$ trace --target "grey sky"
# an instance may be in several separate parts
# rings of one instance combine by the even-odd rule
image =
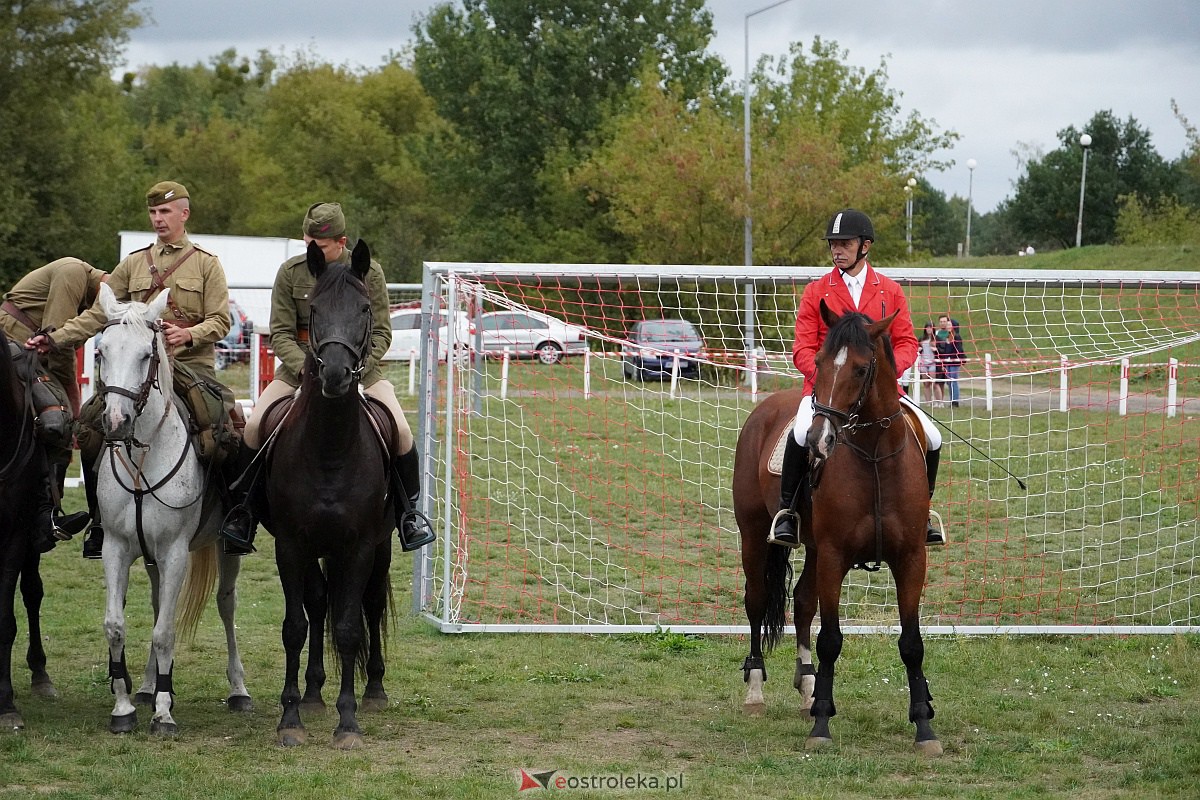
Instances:
[[[1070,125],[1081,127],[1098,111],[1111,110],[1121,121],[1132,115],[1150,134],[1161,156],[1173,161],[1187,148],[1184,130],[1170,110],[1172,97],[1192,123],[1200,126],[1200,5],[1194,0],[1009,0],[1003,3],[966,2],[962,0],[860,0],[853,4],[792,0],[770,9],[773,0],[707,0],[718,33],[710,48],[725,61],[740,88],[748,27],[751,64],[761,55],[783,55],[791,42],[810,43],[814,35],[839,42],[851,64],[874,70],[886,56],[890,87],[900,93],[903,113],[913,111],[962,136],[949,156],[957,163],[947,171],[925,177],[948,195],[967,196],[969,157],[979,162],[970,185],[976,208],[988,212],[1009,195],[1022,169],[1013,151],[1046,151],[1058,147],[1057,132]],[[286,55],[304,48],[331,62],[372,67],[410,43],[413,23],[437,4],[431,0],[346,0],[331,17],[328,2],[217,0],[195,3],[172,0],[146,0],[140,5],[155,21],[134,33],[126,49],[129,65],[203,62],[230,46],[250,57],[261,48]]]

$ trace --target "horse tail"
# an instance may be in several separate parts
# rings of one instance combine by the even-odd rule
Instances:
[[[181,591],[177,614],[177,633],[181,640],[189,642],[193,640],[204,610],[207,605],[215,585],[218,571],[217,544],[213,543],[189,553],[187,571]]]
[[[360,606],[360,612],[355,623],[359,626],[359,643],[354,656],[354,668],[360,680],[365,680],[370,643],[367,619]],[[343,600],[333,593],[333,584],[327,580],[327,584],[330,588],[331,592],[327,606],[326,621],[326,641],[329,652],[340,654],[336,639],[336,614],[340,612]],[[332,671],[335,676],[341,676],[341,658],[333,658],[332,663]]]
[[[793,572],[790,559],[792,549],[780,546],[769,546],[766,569],[767,604],[764,622],[765,626],[764,648],[766,652],[770,653],[783,637],[787,618],[787,610],[791,595]]]

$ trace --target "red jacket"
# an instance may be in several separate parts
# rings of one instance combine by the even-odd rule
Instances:
[[[899,312],[889,330],[898,375],[902,375],[916,361],[918,346],[906,298],[900,286],[867,264],[863,274],[863,286],[859,306],[855,307],[839,269],[835,268],[828,274],[808,284],[803,292],[796,322],[793,349],[793,363],[804,376],[803,390],[806,395],[812,388],[810,378],[815,375],[815,356],[824,342],[828,329],[820,315],[819,305],[822,298],[833,313],[839,316],[847,311],[858,311],[877,321],[894,312]]]

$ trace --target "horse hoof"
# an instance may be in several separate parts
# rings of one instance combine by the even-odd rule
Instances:
[[[820,750],[832,747],[834,742],[831,738],[823,737],[810,737],[806,739],[804,746],[805,750]]]
[[[319,697],[312,700],[308,699],[302,700],[299,707],[302,716],[318,715],[322,715],[327,711],[327,707],[323,700]]]
[[[178,733],[178,725],[173,722],[162,722],[158,720],[152,720],[150,727],[150,733],[165,738],[175,737]]]
[[[380,712],[386,710],[389,705],[387,694],[380,696],[363,696],[360,706],[360,710],[367,712]]]
[[[941,742],[936,739],[922,741],[918,741],[914,743],[914,750],[924,756],[929,757],[937,757],[942,756],[944,751]]]
[[[137,713],[135,711],[125,715],[110,715],[110,720],[109,729],[111,733],[118,734],[131,733],[136,729],[137,723]]]
[[[764,715],[766,711],[766,706],[765,702],[756,702],[752,703],[743,703],[743,711],[747,716],[759,717]]]
[[[31,682],[31,691],[33,695],[47,699],[57,699],[59,694],[49,677]]]
[[[134,704],[153,708],[155,703],[155,693],[139,691],[134,695],[133,700]]]
[[[332,745],[335,749],[344,750],[350,750],[355,749],[364,745],[364,740],[361,734],[353,732],[339,732],[335,734]]]
[[[232,695],[227,698],[227,707],[229,711],[236,712],[249,712],[253,711],[253,703],[251,697],[247,695]]]
[[[14,711],[0,715],[0,730],[17,731],[24,728],[24,723],[23,719],[19,713]]]
[[[277,730],[277,743],[283,747],[294,747],[304,745],[307,739],[306,729],[302,728],[286,728]]]

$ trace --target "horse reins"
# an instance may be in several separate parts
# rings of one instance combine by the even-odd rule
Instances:
[[[891,452],[883,455],[878,454],[879,441],[875,442],[876,452],[871,454],[848,438],[857,432],[877,425],[882,429],[888,429],[895,420],[903,415],[902,405],[895,413],[874,420],[860,421],[859,414],[875,381],[877,369],[877,356],[872,343],[872,356],[857,399],[846,412],[821,403],[813,393],[814,417],[823,417],[835,428],[835,442],[842,442],[863,460],[872,465],[874,477],[874,515],[876,542],[875,562],[872,566],[865,563],[853,565],[869,572],[879,571],[882,565],[883,536],[882,525],[882,490],[878,464],[903,452],[908,443],[908,436],[903,437],[900,446]],[[819,477],[821,464],[813,466],[814,487]]]

